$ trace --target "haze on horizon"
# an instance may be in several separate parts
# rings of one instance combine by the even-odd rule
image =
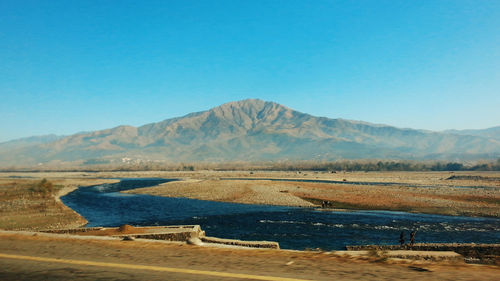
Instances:
[[[195,1],[188,3],[181,1],[89,1],[81,2],[53,1],[7,1],[0,2],[0,142],[22,137],[50,134],[64,135],[125,125],[137,126],[212,108],[227,102],[252,98],[276,102],[304,113],[332,118],[341,118],[418,129],[440,130],[451,129],[481,129],[500,125],[500,1]]]

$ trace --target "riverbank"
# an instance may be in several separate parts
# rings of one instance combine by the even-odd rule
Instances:
[[[187,172],[116,172],[88,173],[84,172],[0,173],[0,229],[25,229],[30,230],[71,228],[83,225],[87,222],[78,214],[60,202],[59,198],[81,186],[118,182],[117,178],[138,178],[145,177],[178,178],[183,180],[163,184],[159,186],[132,190],[126,192],[171,197],[183,197],[213,201],[286,206],[319,207],[323,201],[330,201],[330,209],[352,209],[401,211],[433,214],[500,217],[500,172],[364,172],[343,173],[307,172],[231,171],[189,171]],[[50,196],[30,192],[31,185],[45,177],[54,184],[55,192]],[[338,183],[278,181],[263,180],[264,178],[273,179],[314,180],[344,182]],[[350,184],[356,182],[365,184]]]
[[[43,178],[30,176],[25,178],[5,176],[0,178],[0,229],[9,230],[36,230],[59,229],[80,227],[88,223],[85,219],[73,210],[62,203],[59,198],[77,189],[78,186],[117,182],[117,180],[97,179],[84,179],[70,176],[66,177],[58,177],[53,174],[42,174]],[[53,187],[49,190],[41,190],[35,187],[45,178]]]
[[[170,197],[184,197],[194,199],[251,204],[258,204],[305,207],[320,207],[324,201],[329,201],[329,209],[372,210],[383,210],[448,215],[487,217],[500,217],[500,188],[499,173],[460,173],[458,178],[456,173],[411,173],[407,172],[385,173],[344,173],[340,174],[314,173],[294,173],[248,172],[245,176],[244,172],[206,173],[184,174],[184,180],[166,183],[158,186],[125,191],[126,193],[143,194]]]

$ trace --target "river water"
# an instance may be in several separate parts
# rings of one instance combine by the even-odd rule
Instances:
[[[85,187],[81,187],[77,190],[61,198],[64,203],[90,221],[87,226],[116,226],[127,224],[139,226],[154,225],[199,224],[208,236],[246,240],[263,240],[279,242],[281,248],[298,250],[320,248],[324,250],[341,250],[347,245],[378,244],[397,244],[401,230],[405,232],[408,240],[409,232],[416,230],[416,242],[456,243],[500,243],[500,219],[448,216],[385,211],[325,211],[308,208],[303,208],[229,203],[206,201],[183,198],[171,198],[146,195],[125,194],[118,191],[142,187],[152,186],[173,180],[163,179],[123,179],[120,183]]]

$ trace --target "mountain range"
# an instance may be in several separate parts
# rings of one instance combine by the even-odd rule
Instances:
[[[110,163],[121,163],[133,161],[162,161],[172,163],[204,161],[217,162],[238,161],[321,160],[358,159],[399,159],[422,160],[434,159],[449,160],[484,159],[498,158],[500,154],[500,126],[483,130],[472,130],[435,132],[423,130],[407,129],[358,121],[317,117],[296,111],[279,104],[255,99],[225,103],[212,109],[137,127],[129,126],[121,126],[109,129],[66,136],[51,135],[27,138],[0,143],[0,166],[28,166],[43,163],[101,164]]]

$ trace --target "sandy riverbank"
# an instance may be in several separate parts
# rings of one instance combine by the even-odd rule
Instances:
[[[402,211],[452,215],[500,217],[500,173],[442,173],[412,173],[406,172],[384,173],[352,173],[332,174],[321,173],[251,172],[234,172],[216,173],[201,172],[182,175],[185,180],[166,183],[159,186],[126,191],[127,193],[144,194],[172,197],[184,197],[196,199],[253,204],[263,204],[307,207],[320,206],[322,201],[330,201],[332,209],[357,209]],[[338,181],[342,183],[325,183],[265,180],[270,179],[294,179]],[[457,174],[462,176],[457,179],[448,179]],[[348,184],[357,181],[361,184]],[[377,184],[365,184],[371,182]]]

